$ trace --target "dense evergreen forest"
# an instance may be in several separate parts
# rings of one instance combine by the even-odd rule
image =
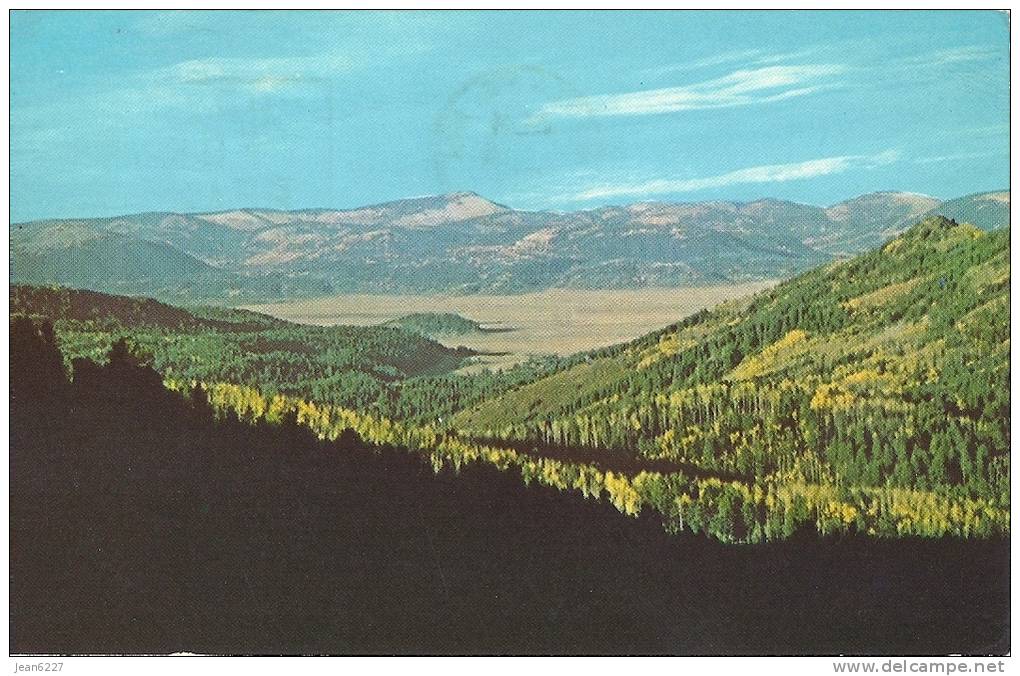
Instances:
[[[494,378],[484,373],[472,378],[449,378],[448,374],[467,362],[474,353],[466,348],[449,349],[415,331],[394,326],[366,327],[345,326],[319,327],[293,324],[251,311],[210,307],[178,308],[150,299],[118,296],[83,290],[13,285],[10,292],[11,313],[53,320],[67,362],[80,357],[102,362],[115,340],[127,338],[133,351],[142,356],[166,378],[184,382],[225,382],[251,385],[267,395],[288,394],[386,416],[428,421],[451,414],[466,402],[474,402],[519,380],[545,371],[538,361],[513,376]]]
[[[761,542],[789,538],[805,526],[823,534],[988,538],[1009,532],[1008,229],[989,233],[939,217],[925,220],[873,252],[818,268],[759,295],[706,312],[631,343],[563,359],[537,360],[504,372],[464,376],[451,371],[469,355],[396,328],[303,327],[240,311],[204,309],[185,311],[149,301],[62,290],[14,287],[11,312],[53,319],[66,362],[85,357],[99,361],[120,336],[124,349],[156,368],[172,390],[202,392],[219,416],[233,415],[254,424],[296,421],[327,441],[353,433],[374,446],[396,446],[427,458],[436,471],[482,463],[537,483],[607,501],[632,517],[651,509],[669,532],[694,531],[728,542]]]
[[[784,541],[740,548],[688,534],[668,535],[654,515],[628,519],[610,506],[542,486],[524,487],[519,478],[480,462],[440,472],[403,448],[365,442],[350,427],[326,440],[307,430],[310,409],[279,405],[276,414],[246,420],[212,401],[217,390],[192,387],[175,393],[119,339],[99,363],[79,357],[69,372],[50,323],[19,317],[11,324],[11,652],[16,653],[453,653],[884,654],[1005,653],[1009,645],[1009,541],[819,536],[809,526]]]
[[[891,531],[976,533],[1008,528],[1010,423],[1009,366],[1009,229],[988,233],[941,218],[931,218],[868,254],[819,268],[756,297],[697,315],[646,338],[562,365],[550,375],[457,414],[451,424],[477,438],[519,441],[557,448],[581,448],[654,460],[671,460],[706,471],[740,477],[757,486],[844,496],[830,507],[848,525],[879,533]],[[911,491],[919,501],[958,500],[972,505],[972,518],[951,507],[946,514],[923,516],[926,507],[881,526],[871,522],[858,492],[864,489],[893,501]],[[918,530],[918,519],[931,521]]]

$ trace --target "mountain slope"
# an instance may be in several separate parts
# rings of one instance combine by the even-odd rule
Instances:
[[[10,313],[52,320],[66,359],[87,358],[103,362],[113,343],[126,336],[135,350],[151,359],[153,366],[168,380],[239,383],[259,387],[263,392],[313,396],[316,400],[369,410],[389,405],[398,384],[403,379],[449,373],[459,367],[474,353],[464,348],[450,349],[418,334],[388,327],[312,327],[292,324],[250,311],[215,308],[182,309],[148,299],[117,296],[87,291],[14,285],[10,290]]]
[[[1009,652],[1009,538],[981,541],[802,537],[758,547],[731,547],[704,537],[668,535],[654,519],[629,519],[607,505],[544,487],[526,487],[513,474],[478,465],[436,474],[429,464],[400,450],[371,448],[351,434],[326,441],[293,424],[250,424],[232,416],[215,417],[199,391],[185,396],[163,390],[156,374],[126,364],[82,365],[71,382],[51,365],[61,359],[55,345],[21,322],[11,336],[10,467],[10,613],[12,652],[27,653],[323,653],[630,653],[836,653],[862,649],[900,654]],[[920,617],[925,618],[924,631],[902,631]]]
[[[263,208],[200,214],[150,213],[112,218],[53,220],[11,225],[13,282],[68,285],[115,293],[150,295],[174,301],[228,303],[352,292],[410,292],[513,293],[552,288],[599,288],[672,287],[784,278],[836,257],[863,251],[898,233],[924,214],[962,215],[988,230],[1008,224],[1008,192],[973,195],[944,203],[919,195],[886,192],[867,195],[826,208],[769,199],[748,202],[642,203],[566,213],[513,210],[469,192],[418,198],[344,210],[316,209],[286,212]]]
[[[856,253],[877,246],[886,240],[898,234],[924,216],[936,214],[941,201],[931,197],[909,193],[880,192],[861,196],[826,208],[826,214],[835,225],[824,232],[809,239],[808,243],[815,248],[839,255]],[[993,227],[1000,227],[1009,221],[1000,222]]]
[[[631,343],[575,359],[556,372],[457,414],[451,424],[469,437],[506,440],[684,463],[702,470],[741,476],[754,483],[810,486],[885,487],[983,499],[1008,506],[1009,442],[1009,229],[988,232],[932,216],[873,252],[813,270],[748,300],[728,304]]]
[[[984,230],[993,230],[1009,223],[1010,192],[1006,191],[981,193],[946,201],[934,208],[930,215],[940,215],[957,221],[970,223]]]
[[[210,294],[225,295],[241,288],[241,281],[237,275],[211,266],[165,243],[134,239],[117,233],[87,239],[75,245],[56,247],[40,250],[14,245],[12,259],[12,277],[22,283],[57,284],[80,288],[104,289],[113,292],[132,294],[151,292],[163,296],[194,295],[201,298]]]

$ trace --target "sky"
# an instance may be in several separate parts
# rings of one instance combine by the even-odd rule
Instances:
[[[567,210],[644,201],[751,200],[766,196],[824,206],[871,191],[900,190],[947,198],[1008,187],[1009,107],[1008,18],[996,11],[864,12],[176,12],[14,11],[11,16],[11,220],[113,215],[150,211],[198,212],[248,207],[287,209],[351,207],[422,195],[470,190],[514,208]]]

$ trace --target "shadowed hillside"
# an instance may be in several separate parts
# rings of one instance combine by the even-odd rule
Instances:
[[[733,547],[701,537],[666,535],[655,518],[627,519],[608,506],[542,487],[524,488],[517,478],[480,466],[436,476],[431,468],[398,449],[369,450],[354,434],[324,443],[291,422],[255,425],[214,417],[201,392],[183,396],[163,390],[159,378],[118,343],[104,367],[80,360],[69,383],[50,329],[20,318],[11,325],[11,652],[15,653],[143,652],[258,653],[653,653],[686,654],[863,653],[1002,653],[1008,649],[1008,541],[832,539],[803,534],[786,543]]]

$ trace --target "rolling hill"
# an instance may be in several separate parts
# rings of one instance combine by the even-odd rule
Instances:
[[[485,331],[479,323],[454,313],[444,313],[424,312],[422,313],[412,313],[384,323],[383,326],[399,328],[432,338],[463,336]]]
[[[619,389],[645,397],[685,384],[754,382],[760,385],[811,374],[831,377],[842,364],[863,353],[873,358],[884,347],[897,347],[899,358],[920,358],[904,348],[946,343],[942,333],[952,326],[961,331],[957,348],[967,347],[966,339],[996,338],[997,342],[976,342],[974,346],[992,350],[999,358],[1008,335],[1008,314],[998,318],[994,312],[1008,307],[1009,229],[986,234],[972,226],[932,216],[875,252],[823,266],[753,297],[729,302],[710,312],[705,310],[678,324],[622,345],[571,358],[557,372],[458,415],[454,422],[464,429],[497,429],[584,408],[589,398],[596,406],[621,399],[609,393]],[[936,325],[932,314],[952,302],[951,314],[939,314]],[[656,383],[656,388],[634,386],[645,380]],[[893,369],[887,358],[883,370]]]
[[[944,202],[912,193],[872,193],[826,208],[770,199],[741,203],[719,201],[679,203],[648,202],[566,213],[515,210],[468,192],[404,200],[346,210],[322,209],[291,211],[248,209],[200,214],[157,212],[111,218],[46,220],[11,225],[11,280],[18,283],[57,284],[114,293],[153,296],[174,302],[226,304],[352,292],[405,292],[512,293],[554,288],[615,288],[696,286],[786,277],[832,259],[867,250],[903,230],[921,217],[942,214],[967,220],[988,231],[1008,224],[1008,192],[974,195]]]
[[[961,223],[970,223],[984,230],[990,231],[1009,223],[1010,192],[1006,191],[979,194],[963,197],[944,202],[932,210],[929,215],[941,215]]]
[[[628,344],[573,358],[550,374],[458,413],[450,423],[466,438],[502,441],[568,452],[676,462],[696,471],[739,477],[759,486],[777,485],[806,494],[817,491],[883,490],[891,506],[908,491],[989,501],[1000,508],[1009,503],[1009,229],[988,232],[937,216],[929,217],[871,253],[819,267],[752,298],[730,303]],[[861,515],[861,502],[854,503],[838,517],[874,532],[913,526],[876,523]]]
[[[244,383],[267,393],[298,394],[320,401],[367,410],[389,409],[398,384],[403,380],[449,373],[465,363],[475,353],[464,348],[450,349],[416,333],[390,327],[314,327],[293,324],[250,311],[209,307],[183,309],[145,298],[131,298],[81,290],[17,285],[10,287],[10,314],[52,320],[66,361],[85,357],[102,363],[116,340],[127,337],[133,350],[144,356],[165,379],[186,383],[194,381]]]

